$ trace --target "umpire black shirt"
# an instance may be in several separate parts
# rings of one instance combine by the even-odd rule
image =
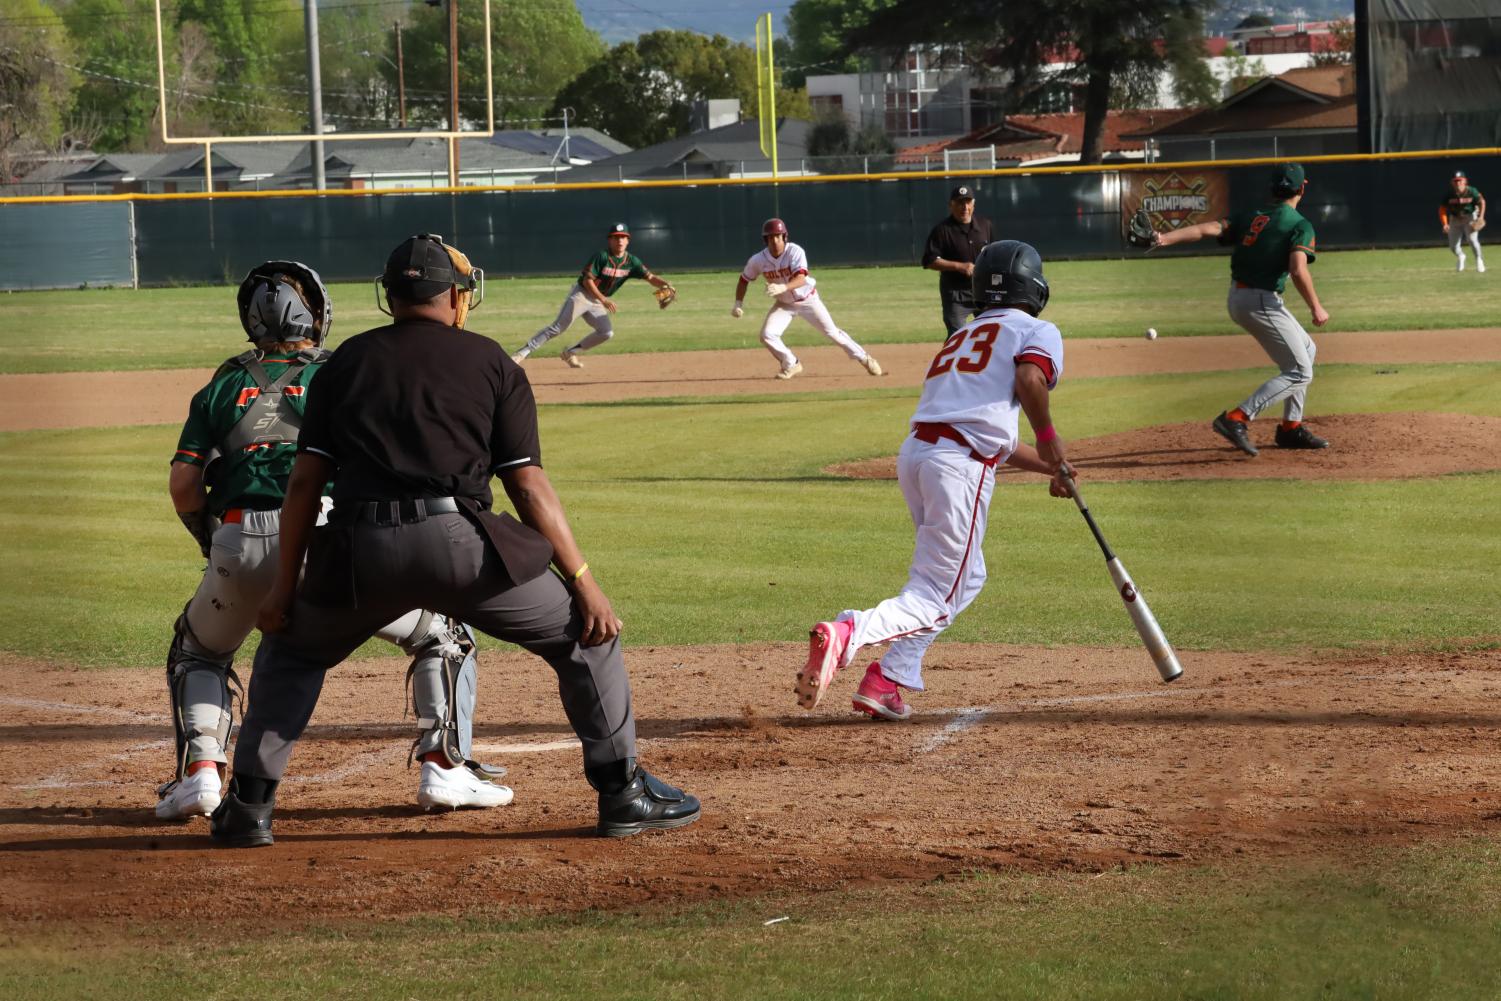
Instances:
[[[959,223],[951,213],[935,226],[930,233],[921,261],[923,267],[930,267],[937,258],[964,263],[973,263],[984,246],[993,241],[993,229],[991,221],[976,213],[968,224]],[[959,272],[940,271],[940,289],[942,293],[961,292],[968,294],[971,290],[971,278]]]
[[[313,379],[297,447],[326,457],[337,466],[332,493],[336,507],[347,502],[454,496],[474,499],[483,510],[492,507],[491,477],[504,468],[541,464],[535,400],[526,375],[493,339],[430,321],[405,321],[361,333],[343,343]]]

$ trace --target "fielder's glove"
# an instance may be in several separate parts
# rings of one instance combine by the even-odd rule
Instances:
[[[1470,226],[1472,233],[1477,233],[1483,229],[1486,224],[1486,220],[1477,218],[1472,221]]]
[[[1132,246],[1146,250],[1150,250],[1159,245],[1160,237],[1153,227],[1145,209],[1139,208],[1131,218],[1128,227],[1126,237],[1128,243]]]
[[[653,294],[656,298],[661,309],[666,309],[677,299],[677,294],[675,288],[669,284],[655,289]]]
[[[730,314],[732,317],[737,319],[742,317],[744,313],[743,304],[743,300],[736,300]]]
[[[768,296],[774,298],[787,291],[787,286],[784,284],[771,282],[766,285],[765,291]]]

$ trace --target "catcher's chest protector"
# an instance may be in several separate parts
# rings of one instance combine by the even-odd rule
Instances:
[[[273,381],[262,366],[257,351],[249,351],[235,358],[233,362],[244,368],[255,383],[258,393],[219,445],[219,451],[226,455],[257,445],[296,443],[301,424],[301,415],[289,406],[284,407],[285,389],[293,383],[308,364],[326,359],[331,353],[315,348],[301,352],[288,363],[286,371]]]

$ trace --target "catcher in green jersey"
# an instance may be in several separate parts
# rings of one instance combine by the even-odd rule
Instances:
[[[1304,406],[1316,354],[1315,343],[1284,303],[1282,293],[1289,278],[1310,310],[1314,326],[1323,327],[1330,318],[1318,299],[1309,267],[1316,258],[1313,225],[1297,211],[1307,183],[1303,166],[1294,162],[1277,167],[1271,179],[1271,199],[1257,209],[1163,233],[1154,232],[1142,209],[1130,223],[1128,241],[1145,249],[1195,241],[1207,235],[1235,248],[1231,257],[1232,282],[1226,305],[1232,319],[1256,339],[1280,370],[1240,403],[1213,419],[1212,429],[1241,451],[1253,456],[1259,453],[1249,436],[1249,424],[1262,410],[1281,400],[1284,416],[1273,437],[1277,447],[1293,449],[1324,449],[1330,444],[1303,425]]]
[[[540,330],[520,349],[510,357],[519,364],[549,340],[561,334],[580,316],[592,328],[592,332],[561,353],[562,360],[573,369],[583,367],[579,354],[608,341],[613,335],[611,315],[618,309],[612,297],[628,279],[639,278],[653,285],[660,309],[665,309],[676,300],[676,290],[669,282],[652,273],[640,258],[628,252],[630,233],[625,223],[616,223],[607,234],[607,251],[598,251],[588,259],[554,321]]]
[[[252,270],[238,289],[240,321],[255,347],[224,362],[192,401],[171,466],[168,488],[175,508],[208,564],[199,587],[176,622],[167,660],[167,678],[176,739],[176,776],[158,790],[157,816],[164,820],[211,814],[220,803],[232,720],[231,684],[241,687],[232,667],[233,657],[253,629],[259,607],[274,579],[278,561],[280,513],[311,381],[330,353],[321,348],[333,318],[328,293],[316,272],[298,262],[269,261]],[[476,681],[475,636],[462,622],[414,609],[378,633],[414,657],[408,676],[421,732],[412,750],[423,761],[417,801],[423,808],[503,805],[512,799],[511,790],[491,781],[499,772],[469,760]]]

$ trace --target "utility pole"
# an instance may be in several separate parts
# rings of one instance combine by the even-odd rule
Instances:
[[[319,36],[316,0],[304,0],[310,103],[311,132],[315,135],[321,135],[323,131],[323,120],[321,96],[321,75],[319,55]],[[323,190],[326,186],[323,145],[321,141],[315,140],[310,146],[310,156],[313,167],[313,185],[316,190]]]
[[[407,125],[406,107],[404,85],[404,65],[402,43],[402,29],[400,21],[394,23],[395,35],[396,66],[398,77],[399,127],[404,129]]]
[[[457,43],[458,35],[458,0],[448,0],[448,47],[450,79],[449,131],[459,132]],[[459,141],[456,136],[449,139],[449,187],[457,187],[459,183]]]

